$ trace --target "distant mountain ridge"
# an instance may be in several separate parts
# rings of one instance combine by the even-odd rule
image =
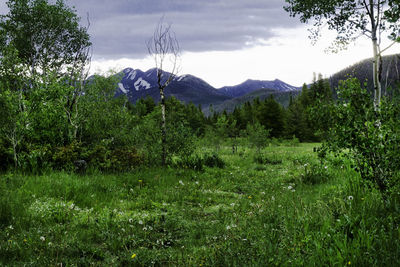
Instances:
[[[278,79],[270,81],[253,80],[250,79],[238,85],[234,86],[224,86],[218,90],[229,96],[234,97],[239,97],[260,89],[270,89],[278,91],[297,91],[301,88],[292,86]]]
[[[272,81],[248,80],[236,86],[226,86],[219,89],[215,88],[203,80],[195,76],[188,74],[177,76],[165,89],[165,93],[166,97],[173,96],[186,103],[191,103],[205,107],[212,105],[218,105],[234,98],[241,97],[261,89],[267,89],[279,92],[288,92],[299,91],[301,88],[292,86],[277,79]],[[157,84],[157,70],[154,68],[144,72],[139,69],[127,68],[117,74],[120,79],[117,90],[116,95],[126,95],[131,103],[135,103],[138,99],[150,96],[157,102],[159,101],[159,90]],[[169,72],[165,72],[165,79],[169,76]]]

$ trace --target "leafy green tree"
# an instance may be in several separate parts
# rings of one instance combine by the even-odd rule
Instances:
[[[378,117],[374,109],[374,105],[370,100],[370,95],[357,79],[351,78],[341,83],[339,87],[338,96],[339,98],[337,103],[328,103],[320,106],[320,110],[326,110],[330,115],[328,137],[320,150],[320,156],[324,156],[328,152],[332,152],[337,155],[344,156],[350,159],[356,169],[364,180],[372,182],[371,184],[377,187],[381,192],[385,193],[393,187],[398,186],[398,176],[400,172],[400,154],[398,150],[398,145],[400,142],[400,128],[398,122],[400,115],[400,106],[398,103],[398,99],[391,101],[384,99]],[[379,128],[375,123],[380,123]],[[314,111],[319,114],[319,110]]]
[[[88,57],[88,50],[91,46],[87,29],[79,25],[79,18],[74,10],[65,5],[64,0],[57,0],[53,5],[47,0],[10,0],[6,2],[9,9],[9,13],[0,17],[0,29],[3,33],[3,44],[8,45],[12,44],[18,52],[17,56],[23,64],[29,67],[30,75],[34,76],[38,73],[56,72],[62,74],[69,73],[74,71],[87,63]]]
[[[253,124],[249,123],[246,128],[246,132],[248,137],[248,139],[251,145],[257,148],[257,153],[259,154],[262,148],[266,147],[267,146],[269,141],[268,139],[270,131],[265,129],[265,127],[258,122],[257,122]]]
[[[375,110],[379,110],[379,106],[381,101],[381,79],[382,65],[381,56],[389,47],[399,41],[400,15],[400,0],[336,0],[332,1],[310,0],[306,1],[302,0],[286,0],[287,5],[283,8],[289,12],[292,17],[300,16],[300,21],[306,23],[312,20],[314,27],[311,31],[315,41],[319,37],[320,31],[323,25],[327,24],[329,29],[337,31],[337,36],[334,45],[335,48],[341,48],[346,47],[349,42],[356,40],[359,36],[363,35],[370,39],[372,43],[373,53],[373,70],[374,92],[374,104]],[[382,50],[381,46],[382,36],[385,31],[390,39],[392,40],[392,44]]]
[[[133,130],[135,117],[132,115],[124,103],[128,101],[125,96],[115,98],[115,88],[117,88],[118,78],[110,74],[110,77],[95,76],[90,83],[88,83],[85,89],[85,94],[81,100],[82,109],[79,123],[81,126],[79,138],[87,144],[94,144],[98,143],[102,140],[110,140],[112,146],[117,147],[125,146],[133,144]]]
[[[167,164],[171,163],[173,156],[177,156],[181,158],[188,158],[193,152],[195,147],[194,145],[195,137],[194,133],[185,117],[186,116],[185,112],[186,108],[182,103],[172,96],[166,100],[167,117],[166,118],[167,124],[166,147],[166,156],[165,163]],[[163,162],[162,156],[159,152],[162,148],[161,138],[162,132],[159,126],[161,123],[161,118],[160,113],[161,111],[158,106],[154,111],[143,117],[138,122],[133,133],[135,141],[135,145],[138,146],[147,159],[147,163],[151,165],[157,165]]]
[[[65,120],[69,125],[68,130],[69,142],[76,139],[77,131],[79,127],[78,123],[79,111],[79,101],[83,93],[83,85],[87,75],[87,66],[90,59],[90,51],[91,43],[86,28],[79,25],[80,19],[76,14],[75,10],[67,6],[63,0],[52,2],[45,0],[10,0],[6,2],[10,10],[7,14],[0,17],[0,41],[3,45],[0,49],[0,59],[11,48],[15,50],[15,56],[21,66],[25,69],[24,76],[24,82],[13,88],[23,93],[28,101],[39,101],[31,104],[35,106],[40,106],[40,102],[46,100],[37,98],[38,92],[45,88],[50,88],[57,82],[64,85],[70,85],[69,89],[61,85],[65,90],[59,91],[60,101],[63,101],[62,109],[65,113]],[[7,75],[0,78],[12,81],[13,67],[9,65]],[[46,86],[46,82],[51,83]],[[32,90],[36,93],[31,94]]]

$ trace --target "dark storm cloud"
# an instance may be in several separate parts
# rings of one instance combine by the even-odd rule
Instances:
[[[235,50],[258,44],[273,37],[272,29],[292,28],[298,25],[297,20],[293,19],[283,10],[284,0],[68,0],[68,4],[75,7],[82,19],[82,24],[86,24],[86,13],[89,13],[91,25],[90,32],[92,39],[95,58],[143,57],[147,52],[145,41],[150,38],[158,21],[164,16],[164,21],[171,24],[183,51],[218,51]]]

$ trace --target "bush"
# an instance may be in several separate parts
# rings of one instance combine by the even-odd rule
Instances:
[[[322,105],[313,113],[318,114],[330,115],[329,133],[327,139],[319,150],[319,157],[325,157],[330,151],[337,155],[342,155],[351,160],[355,170],[360,174],[363,180],[371,182],[382,192],[385,192],[397,182],[393,179],[395,173],[400,171],[400,153],[397,146],[400,142],[400,127],[398,121],[400,117],[400,106],[396,99],[383,99],[379,110],[374,110],[373,102],[371,96],[356,78],[350,78],[340,84],[338,91],[338,99],[337,103]]]
[[[282,159],[280,159],[275,156],[268,156],[260,154],[258,155],[256,155],[253,160],[254,160],[255,163],[262,164],[266,164],[275,165],[282,164]]]
[[[192,169],[198,171],[203,171],[205,166],[212,168],[216,167],[219,168],[224,168],[225,166],[225,162],[220,158],[218,154],[215,153],[210,155],[206,154],[202,157],[201,157],[197,155],[192,155],[188,157],[185,157],[179,160],[175,163],[175,166],[178,167],[188,169]]]
[[[178,160],[175,164],[175,166],[179,168],[190,169],[197,171],[203,171],[204,169],[204,159],[199,156],[195,154],[188,157],[184,157],[183,159]]]
[[[21,153],[20,158],[21,166],[23,171],[34,174],[42,174],[47,171],[52,169],[53,161],[53,152],[49,144],[45,145],[33,145],[28,147],[26,152]]]
[[[93,169],[97,169],[106,172],[119,172],[132,170],[143,163],[143,158],[138,153],[135,147],[125,147],[113,148],[112,145],[106,142],[101,143],[91,148],[88,148],[86,152],[82,154],[82,158],[88,162],[88,166]]]
[[[205,165],[212,168],[213,167],[224,168],[226,164],[225,163],[220,157],[218,154],[214,153],[210,155],[208,154],[207,153],[204,157],[204,165]]]
[[[62,147],[57,148],[54,154],[52,159],[54,164],[53,167],[58,170],[62,170],[73,171],[74,169],[74,163],[75,161],[81,159],[78,157],[80,157],[82,149],[81,147],[81,143],[75,141],[70,144]]]
[[[326,165],[318,164],[311,163],[311,164],[306,163],[304,166],[304,174],[302,174],[301,179],[301,180],[304,184],[308,184],[313,185],[322,183],[327,181],[330,179],[330,175],[327,171],[328,167]]]

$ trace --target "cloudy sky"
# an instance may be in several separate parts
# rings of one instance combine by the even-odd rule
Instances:
[[[160,18],[164,16],[164,22],[171,23],[182,50],[180,74],[190,73],[205,80],[215,87],[238,84],[247,79],[256,79],[271,80],[277,78],[296,86],[312,81],[314,71],[327,76],[351,64],[370,56],[372,52],[368,40],[359,40],[356,45],[351,45],[348,50],[335,54],[328,54],[324,52],[335,36],[327,31],[314,47],[308,38],[307,25],[301,24],[297,18],[291,18],[283,9],[285,0],[66,0],[67,4],[75,7],[82,20],[82,24],[86,24],[86,14],[89,14],[91,25],[89,30],[93,44],[92,72],[104,72],[111,69],[118,71],[126,67],[138,68],[144,70],[154,67],[152,59],[148,57],[145,43],[151,36]],[[5,0],[0,0],[0,10],[5,11]],[[392,49],[391,53],[398,52]]]

